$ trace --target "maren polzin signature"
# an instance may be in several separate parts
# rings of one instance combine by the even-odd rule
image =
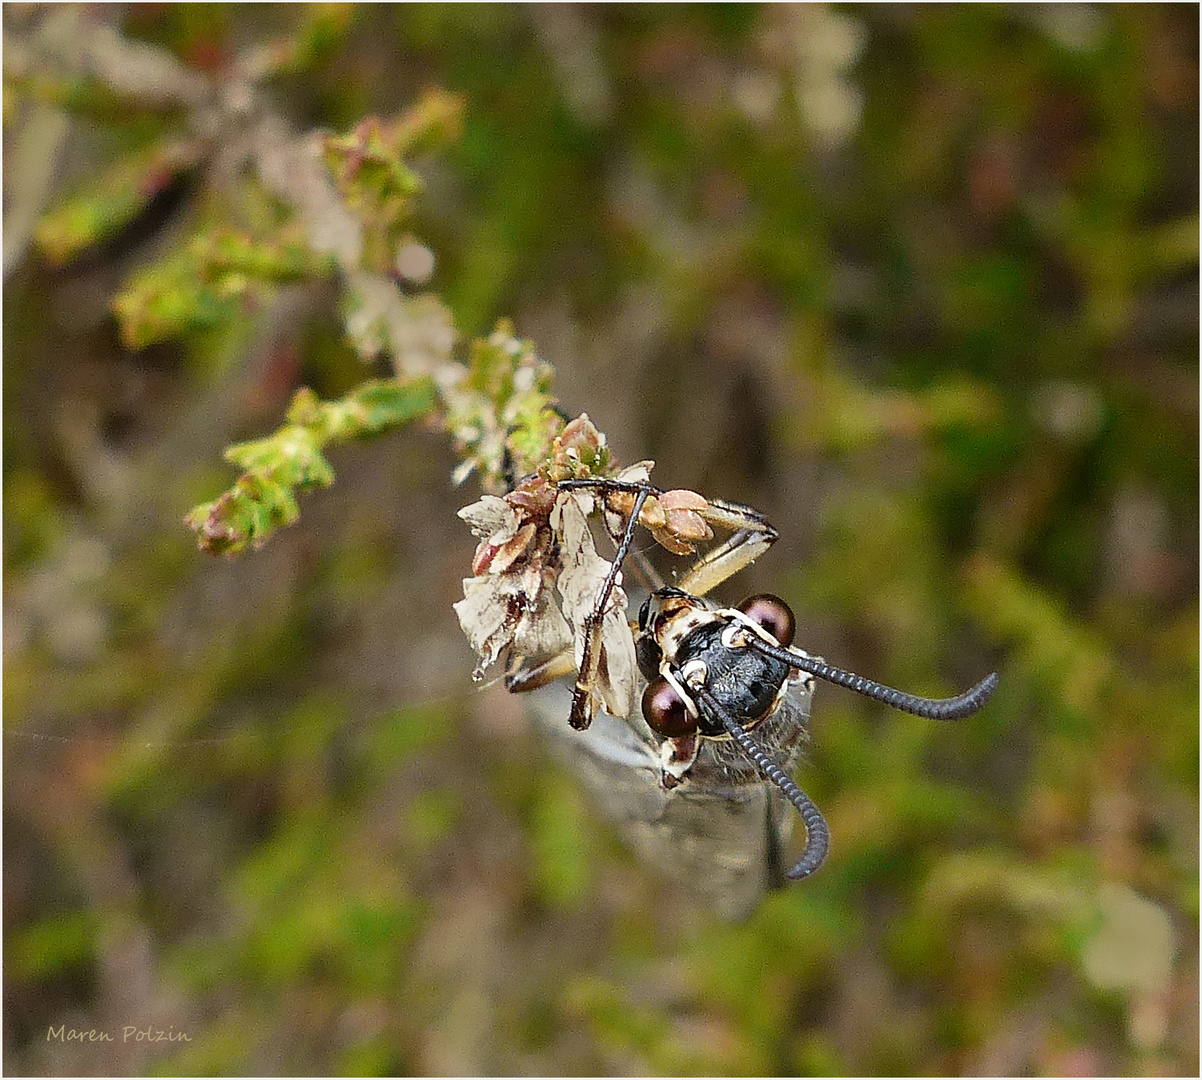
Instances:
[[[167,1029],[161,1029],[150,1026],[126,1025],[121,1028],[119,1041],[112,1031],[100,1029],[75,1029],[61,1025],[48,1027],[47,1041],[57,1041],[65,1043],[78,1042],[120,1042],[127,1043],[131,1041],[145,1043],[176,1042],[191,1042],[191,1036],[184,1032],[178,1031],[172,1026]]]

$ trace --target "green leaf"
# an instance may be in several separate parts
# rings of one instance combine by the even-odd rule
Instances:
[[[198,139],[183,142],[161,143],[153,148],[122,159],[104,176],[88,185],[85,191],[42,217],[35,231],[35,240],[50,262],[59,265],[70,261],[86,249],[116,234],[132,222],[150,201],[199,160],[202,148]]]
[[[265,239],[222,227],[198,235],[173,256],[135,275],[113,301],[113,309],[118,318],[123,342],[134,349],[207,329],[227,321],[248,305],[258,302],[270,286],[330,274],[333,262],[312,252],[300,242],[290,237]]]
[[[406,423],[432,411],[437,401],[434,383],[427,377],[407,381],[393,380],[373,380],[361,385],[346,399],[354,402],[360,411],[361,430],[353,434],[371,434]]]
[[[371,435],[402,425],[434,410],[438,400],[432,380],[425,377],[408,380],[371,380],[342,399],[322,403],[309,388],[298,390],[287,412],[289,422],[268,437],[228,447],[225,459],[245,470],[231,489],[213,501],[196,507],[185,516],[184,523],[198,534],[198,546],[209,553],[231,556],[262,546],[277,528],[293,523],[300,514],[295,494],[332,485],[335,473],[321,450],[327,442]]]

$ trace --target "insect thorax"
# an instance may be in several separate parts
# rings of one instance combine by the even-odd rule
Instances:
[[[753,763],[732,739],[726,738],[704,738],[699,741],[699,752],[688,773],[688,782],[679,790],[686,794],[691,790],[701,790],[726,796],[744,787],[763,783],[763,779]],[[812,688],[805,684],[794,684],[777,707],[764,716],[754,727],[756,741],[777,762],[788,770],[809,741],[808,722]]]

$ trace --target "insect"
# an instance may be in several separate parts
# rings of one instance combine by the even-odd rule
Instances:
[[[647,500],[667,501],[669,494],[641,479],[586,478],[559,480],[556,492],[590,492],[607,512],[618,549],[581,628],[582,647],[512,665],[505,682],[511,692],[528,692],[575,673],[566,739],[586,781],[609,804],[640,852],[677,876],[704,874],[710,879],[710,893],[730,915],[746,910],[766,885],[805,878],[820,867],[830,847],[829,829],[820,811],[788,773],[806,740],[810,700],[817,679],[832,682],[898,709],[935,720],[957,720],[980,710],[998,685],[996,672],[956,698],[934,699],[911,695],[833,666],[793,645],[795,619],[785,602],[766,593],[751,597],[735,608],[720,607],[704,598],[713,588],[756,560],[779,536],[763,516],[748,506],[697,497],[705,521],[730,531],[729,538],[700,557],[673,585],[665,585],[646,565],[642,569],[653,586],[633,627],[635,659],[645,685],[640,708],[620,718],[592,707],[606,668],[603,626]],[[805,848],[793,867],[783,869],[781,848],[788,831],[785,804],[793,806],[806,831]],[[588,731],[595,717],[601,731]]]

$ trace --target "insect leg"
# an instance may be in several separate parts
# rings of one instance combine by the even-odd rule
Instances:
[[[505,676],[505,688],[514,694],[535,690],[575,671],[574,651],[570,648],[563,652],[533,665],[524,665]]]
[[[765,870],[769,888],[781,888],[786,882],[785,871],[783,861],[784,855],[781,844],[779,815],[774,806],[775,801],[770,789],[766,789],[764,826],[766,831],[765,836]]]
[[[607,491],[619,491],[636,494],[643,492],[650,496],[661,495],[663,491],[646,481],[623,481],[606,478],[587,478],[560,481],[557,486],[564,490],[580,490],[597,489],[603,493]],[[628,553],[634,559],[638,570],[648,588],[653,591],[664,586],[663,580],[642,552],[635,550]],[[616,529],[610,529],[607,507],[603,516],[606,523],[606,530],[616,545],[620,543],[621,536]]]
[[[734,531],[723,543],[705,553],[676,583],[680,589],[697,596],[705,596],[721,583],[758,559],[778,538],[778,533],[764,517],[752,508],[711,499],[708,506],[696,512],[709,524]]]
[[[632,548],[627,557],[629,563],[633,563],[636,574],[648,590],[653,592],[664,587],[665,583],[661,576],[644,553],[637,548]],[[602,515],[606,531],[616,548],[620,543],[628,523],[622,519],[620,514],[605,507]]]
[[[821,813],[814,804],[780,766],[775,763],[751,736],[702,684],[691,689],[705,709],[719,720],[764,777],[777,786],[798,811],[805,825],[807,834],[806,848],[796,865],[785,874],[789,880],[798,880],[808,876],[818,869],[828,853],[830,840],[828,827]]]
[[[795,650],[772,646],[761,639],[750,636],[747,645],[765,655],[786,662],[817,677],[844,687],[905,712],[934,720],[954,720],[961,719],[980,710],[992,695],[998,683],[997,673],[991,673],[968,691],[952,698],[934,699],[908,694],[853,673],[840,669]]]
[[[666,583],[647,557],[642,551],[635,549],[629,552],[628,558],[634,565],[638,577],[642,579],[643,584],[651,593],[663,588]]]
[[[756,560],[778,539],[779,534],[762,514],[750,507],[735,503],[712,499],[695,512],[707,523],[733,532],[724,542],[706,553],[676,582],[676,587],[695,596],[704,596],[719,584]],[[593,489],[662,495],[663,491],[645,481],[621,481],[604,478],[560,480],[558,487],[565,490]]]
[[[591,723],[591,696],[599,671],[605,609],[620,571],[621,566],[629,550],[642,508],[650,493],[646,486],[639,486],[634,506],[621,541],[593,608],[586,618],[581,632],[584,640],[583,651],[568,722],[575,730],[584,730]],[[561,488],[572,481],[561,482]]]

